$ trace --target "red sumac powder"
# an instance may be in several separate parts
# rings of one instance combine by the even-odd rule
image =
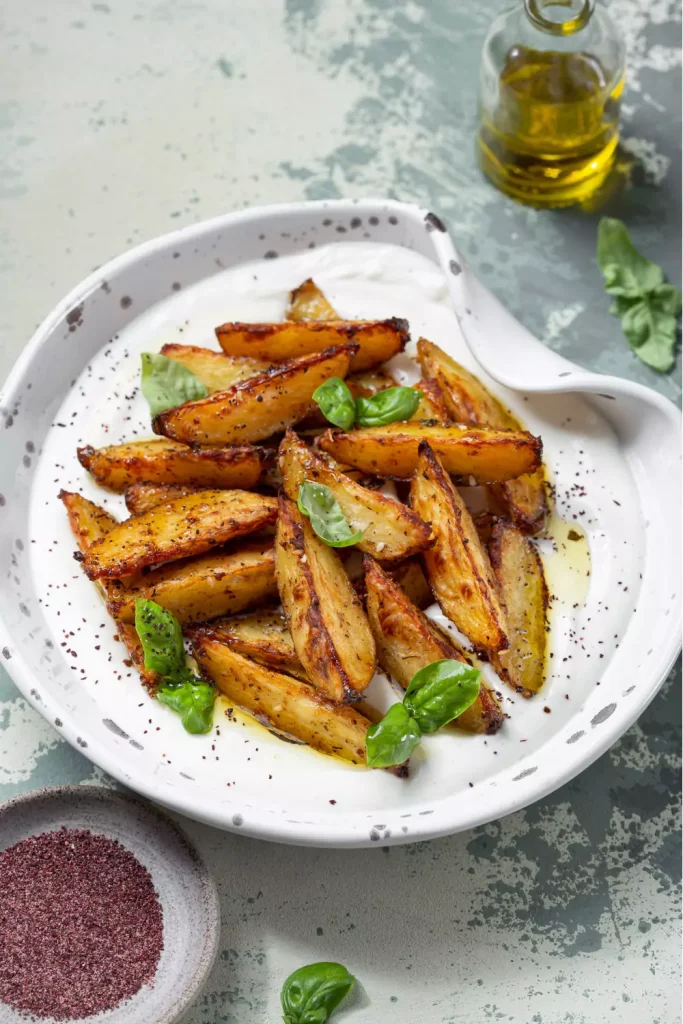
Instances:
[[[25,1014],[62,1020],[79,1019],[113,1007],[133,995],[154,976],[163,944],[161,906],[148,870],[118,842],[89,831],[65,828],[29,838],[0,853],[0,1000]]]

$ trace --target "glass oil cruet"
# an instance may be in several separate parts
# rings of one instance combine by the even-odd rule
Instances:
[[[482,52],[479,105],[478,156],[482,169],[499,190],[522,202],[541,207],[567,206],[587,200],[602,186],[614,163],[619,136],[619,110],[625,75],[625,47],[622,37],[604,9],[592,0],[526,0],[498,18],[491,26]]]

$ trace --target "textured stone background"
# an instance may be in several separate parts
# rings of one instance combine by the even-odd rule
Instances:
[[[493,0],[134,0],[2,3],[0,247],[0,373],[5,374],[37,324],[62,295],[96,266],[143,239],[224,211],[258,203],[319,197],[387,195],[429,206],[443,215],[472,265],[519,317],[551,346],[586,366],[634,378],[678,400],[679,374],[661,379],[633,358],[611,317],[594,260],[596,212],[539,213],[508,202],[482,181],[473,159],[477,63],[486,28],[504,4]],[[290,969],[312,959],[342,959],[363,981],[363,991],[340,1022],[576,1024],[676,1024],[679,1020],[679,804],[680,672],[620,743],[573,783],[526,811],[465,835],[403,848],[336,853],[275,847],[186,823],[221,882],[224,948],[206,993],[186,1024],[276,1022],[279,986]],[[680,274],[680,5],[672,0],[612,0],[610,5],[629,41],[629,77],[624,106],[624,163],[631,162],[629,187],[605,208],[628,222],[639,245],[678,281]],[[112,783],[60,739],[23,701],[0,669],[0,798],[57,782]]]

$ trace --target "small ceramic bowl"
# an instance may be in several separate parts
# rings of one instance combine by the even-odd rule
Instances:
[[[45,787],[16,798],[0,806],[0,852],[31,836],[65,827],[85,829],[118,841],[136,857],[150,873],[163,910],[163,948],[153,983],[142,987],[136,995],[115,1008],[87,1018],[88,1022],[117,1024],[171,1024],[178,1021],[199,995],[215,961],[220,933],[220,911],[215,883],[194,847],[174,822],[143,801],[105,788],[85,786]],[[26,1018],[0,1002],[0,1024],[26,1024]]]

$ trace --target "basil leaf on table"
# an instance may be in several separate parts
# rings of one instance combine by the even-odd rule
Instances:
[[[673,285],[665,283],[662,268],[638,252],[631,240],[627,229],[621,221],[611,218],[601,218],[598,231],[597,260],[605,280],[605,290],[615,298],[610,312],[621,319],[623,332],[636,355],[645,363],[659,372],[670,370],[675,362],[674,353],[677,335],[677,319],[681,309],[681,293]]]
[[[352,531],[331,489],[325,485],[305,480],[299,487],[297,503],[300,512],[309,518],[313,529],[317,536],[330,547],[343,548],[356,544],[362,539],[363,531]]]
[[[320,962],[301,967],[290,975],[283,984],[281,992],[281,1002],[284,1024],[326,1024],[333,1012],[354,987],[355,979],[343,965],[331,962]]]
[[[385,425],[394,422],[409,420],[416,411],[421,401],[422,393],[413,388],[402,386],[397,386],[380,391],[370,397],[356,399],[355,407],[356,413],[356,424],[360,427],[373,427]]]
[[[212,728],[213,722],[213,711],[216,695],[214,687],[197,679],[196,683],[189,680],[178,685],[162,686],[157,692],[157,699],[169,707],[179,715],[186,731],[192,734],[200,734],[209,732]]]
[[[391,706],[381,721],[370,726],[366,735],[366,756],[368,768],[383,768],[403,764],[421,742],[422,732],[417,722],[412,716],[404,703],[397,703]]]
[[[341,378],[334,377],[327,380],[317,388],[312,397],[327,420],[334,425],[344,430],[350,430],[355,420],[355,405],[353,397],[347,385]]]
[[[468,664],[452,659],[445,659],[426,666],[418,671],[413,677],[404,695],[404,705],[408,712],[417,723],[422,733],[433,733],[463,713],[477,698],[480,688],[480,672]]]
[[[135,627],[143,649],[145,668],[157,672],[162,678],[162,682],[156,693],[157,699],[178,714],[186,731],[194,734],[205,733],[211,730],[213,722],[213,710],[216,694],[214,687],[200,679],[187,667],[182,632],[177,619],[167,610],[153,601],[139,598],[135,600]]]
[[[160,354],[142,353],[141,390],[149,405],[152,417],[166,410],[178,407],[186,402],[201,399],[210,394],[205,384],[180,362],[166,357]]]
[[[137,598],[135,604],[135,627],[143,649],[145,668],[172,679],[181,677],[185,671],[185,653],[181,628],[175,617],[168,611],[153,601]]]

